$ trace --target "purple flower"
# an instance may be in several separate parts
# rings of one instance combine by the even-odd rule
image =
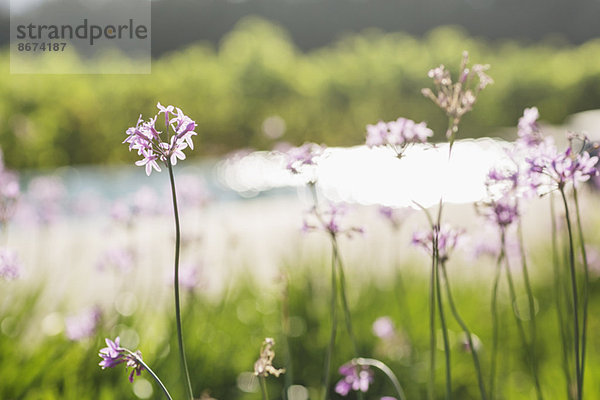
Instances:
[[[0,277],[8,281],[14,280],[19,278],[22,266],[19,260],[16,252],[7,248],[0,248]]]
[[[193,150],[193,145],[192,136],[197,135],[194,131],[197,125],[193,120],[187,116],[177,107],[170,106],[164,107],[159,103],[156,105],[160,112],[152,118],[145,122],[140,115],[136,126],[128,128],[126,132],[127,136],[123,143],[129,143],[129,150],[137,150],[138,154],[144,158],[135,162],[136,165],[145,167],[146,174],[150,175],[153,170],[161,171],[158,161],[162,162],[166,165],[170,164],[175,165],[177,161],[185,159],[185,155],[182,151],[189,146]],[[155,125],[159,114],[165,113],[165,133],[158,131]],[[174,118],[169,119],[170,114],[174,114]],[[174,109],[178,112],[173,113]]]
[[[390,317],[384,316],[385,317],[380,317],[376,319],[372,326],[372,330],[375,335],[381,339],[388,339],[394,337],[395,331],[394,324]]]
[[[506,195],[502,197],[484,204],[485,207],[482,214],[489,220],[498,226],[503,229],[510,225],[518,219],[520,215],[519,213],[518,202],[515,196]]]
[[[339,368],[339,372],[343,377],[336,385],[335,392],[345,397],[351,390],[360,391],[364,393],[368,391],[369,385],[373,382],[374,378],[373,373],[368,366],[357,366],[350,362],[343,365]]]
[[[93,336],[101,317],[101,313],[99,307],[93,307],[75,315],[68,316],[65,320],[65,324],[66,328],[65,333],[68,339],[75,341],[79,341]]]
[[[344,234],[350,237],[355,233],[364,233],[363,228],[355,226],[346,227],[341,225],[341,220],[347,212],[347,206],[344,204],[338,204],[330,203],[328,209],[324,211],[319,210],[313,207],[310,211],[312,217],[313,223],[309,223],[306,219],[303,222],[302,231],[307,232],[321,230],[333,235],[337,235]]]
[[[306,143],[299,147],[291,147],[284,152],[286,168],[294,174],[299,174],[308,166],[315,166],[317,161],[323,154],[325,148],[314,143]]]
[[[529,165],[529,169],[532,176],[538,178],[535,184],[538,186],[549,183],[553,183],[561,187],[571,180],[574,183],[587,181],[592,177],[599,175],[596,165],[599,161],[597,156],[592,157],[586,152],[573,154],[572,150],[569,146],[564,152],[558,152],[555,146],[548,143],[540,143],[526,160]]]
[[[366,145],[369,147],[387,146],[393,149],[400,158],[408,145],[416,143],[425,143],[428,137],[433,136],[433,131],[427,127],[425,122],[417,123],[409,119],[399,118],[397,120],[388,122],[379,122],[375,125],[367,125]]]
[[[379,209],[379,214],[389,221],[394,229],[399,229],[404,221],[413,210],[407,207],[402,208],[398,208],[382,206]]]
[[[124,348],[120,347],[120,338],[118,337],[113,341],[107,338],[105,339],[107,346],[99,351],[99,355],[102,359],[99,364],[103,369],[112,368],[124,362],[127,368],[132,368],[128,378],[132,384],[135,375],[140,376],[141,372],[144,368],[142,364],[141,365],[142,356],[140,351],[132,352]]]
[[[434,231],[429,230],[425,231],[418,231],[413,234],[412,244],[420,247],[427,251],[428,254],[433,254],[433,242],[434,234],[436,235],[438,244],[438,254],[440,262],[445,263],[448,259],[450,254],[459,243],[459,240],[464,232],[463,230],[456,230],[446,224],[441,226],[441,228],[435,228]]]
[[[523,116],[519,119],[518,126],[518,135],[519,137],[518,142],[527,146],[533,146],[537,145],[542,141],[543,141],[537,121],[539,117],[539,112],[536,107],[532,107],[524,110]]]

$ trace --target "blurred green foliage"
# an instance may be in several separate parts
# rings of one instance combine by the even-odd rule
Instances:
[[[401,33],[385,34],[374,30],[344,37],[332,45],[306,54],[296,49],[284,30],[264,20],[247,18],[225,37],[217,49],[201,42],[184,50],[166,54],[153,62],[151,75],[1,75],[0,80],[0,142],[7,164],[13,168],[35,168],[74,164],[102,164],[135,160],[121,143],[126,128],[135,124],[140,113],[147,117],[154,115],[156,102],[178,105],[198,123],[198,155],[219,155],[240,147],[272,148],[274,140],[263,134],[262,125],[266,118],[276,115],[285,119],[286,131],[280,139],[297,144],[307,141],[321,142],[331,146],[361,144],[364,139],[364,126],[380,119],[387,120],[403,116],[420,121],[426,119],[441,140],[446,126],[444,114],[420,94],[420,89],[430,84],[426,71],[442,63],[456,72],[463,50],[468,50],[474,63],[491,63],[490,73],[496,83],[483,92],[473,113],[463,119],[460,136],[478,137],[489,134],[500,126],[514,126],[525,107],[537,105],[544,120],[558,124],[569,114],[597,107],[600,100],[600,39],[575,47],[567,47],[552,42],[526,45],[509,42],[489,42],[469,37],[458,28],[446,27],[434,30],[421,40]],[[0,55],[6,70],[9,57],[6,48]],[[78,60],[64,58],[63,63],[74,63]]]
[[[239,374],[251,372],[264,337],[274,337],[276,341],[274,366],[288,369],[280,378],[267,378],[271,399],[287,399],[285,388],[292,384],[306,386],[311,398],[318,398],[330,329],[328,266],[319,261],[309,265],[287,265],[287,279],[263,289],[247,274],[240,274],[229,290],[219,300],[210,300],[199,294],[184,296],[184,331],[189,365],[196,397],[205,392],[218,399],[261,399],[258,385],[240,385]],[[106,315],[101,328],[95,337],[79,342],[69,342],[62,334],[39,338],[35,344],[18,339],[29,330],[38,329],[32,316],[40,289],[31,288],[29,292],[21,292],[17,302],[3,310],[0,340],[0,377],[0,398],[29,400],[112,399],[136,398],[123,366],[101,371],[97,351],[104,346],[104,337],[115,338],[123,328],[137,331],[145,361],[159,374],[175,399],[184,397],[183,381],[180,376],[173,311],[170,304],[160,309],[141,309],[133,316]],[[428,362],[427,277],[414,271],[409,264],[402,264],[394,279],[354,279],[351,272],[348,282],[353,321],[361,355],[380,359],[389,365],[398,376],[409,399],[425,399],[427,392]],[[547,399],[565,399],[566,387],[561,368],[561,356],[551,277],[536,273],[535,293],[538,309],[538,333],[537,358],[540,364],[543,391]],[[518,400],[533,398],[533,381],[514,321],[508,293],[500,291],[500,352],[497,386],[501,398]],[[483,283],[456,279],[449,270],[455,299],[463,317],[483,346],[480,351],[485,375],[489,370],[490,345],[492,336],[489,310],[491,281]],[[454,397],[466,400],[479,398],[471,357],[464,347],[459,325],[448,315],[452,352]],[[600,391],[600,381],[594,378],[600,369],[599,340],[596,333],[600,320],[593,311],[590,316],[586,388],[591,397]],[[336,368],[354,357],[348,335],[340,322],[331,373],[333,385],[340,377]],[[399,336],[387,343],[375,337],[371,329],[373,322],[380,316],[391,316]],[[383,374],[376,372],[374,382],[365,399],[372,400],[395,393]],[[437,399],[444,396],[443,352],[438,348]],[[592,283],[590,310],[597,310],[600,305],[600,280]],[[548,255],[541,251],[533,258],[538,267],[546,264]],[[150,398],[163,399],[162,393],[152,381],[154,393]],[[152,380],[148,374],[143,373],[141,379]],[[342,398],[332,393],[334,399]],[[353,392],[348,398],[356,398]]]

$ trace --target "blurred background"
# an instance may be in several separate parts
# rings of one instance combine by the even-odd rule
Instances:
[[[259,399],[260,389],[251,372],[264,336],[276,337],[276,366],[288,368],[280,380],[268,379],[272,398],[299,400],[317,398],[329,331],[328,301],[330,249],[325,236],[301,234],[300,228],[311,203],[309,194],[297,180],[280,179],[264,152],[285,143],[297,145],[310,141],[344,149],[365,144],[365,125],[404,117],[428,123],[435,133],[433,141],[445,142],[446,115],[420,93],[432,84],[426,72],[442,63],[456,73],[464,50],[468,50],[473,63],[491,64],[489,74],[494,80],[461,123],[460,138],[516,138],[516,124],[525,107],[538,106],[545,129],[552,133],[575,129],[600,139],[600,57],[600,0],[152,0],[152,73],[148,75],[9,75],[9,8],[6,0],[0,8],[0,135],[2,191],[17,181],[20,193],[12,216],[1,221],[0,245],[18,254],[19,275],[0,280],[0,399],[69,399],[162,398],[147,375],[130,385],[123,370],[100,371],[97,354],[106,337],[121,336],[123,345],[140,350],[176,396],[182,396],[172,314],[172,217],[166,172],[146,177],[143,169],[132,164],[139,158],[122,144],[127,128],[156,113],[156,102],[178,106],[198,124],[194,150],[176,168],[183,211],[184,323],[195,394],[206,399]],[[427,257],[408,246],[413,229],[426,226],[423,215],[403,209],[393,218],[379,210],[376,199],[352,211],[350,221],[365,228],[366,236],[341,241],[360,351],[386,361],[400,377],[411,400],[426,397],[428,333],[422,316],[427,311]],[[546,399],[563,399],[566,385],[562,377],[549,271],[548,202],[533,202],[527,209],[526,230],[541,331],[547,332],[538,348]],[[456,301],[485,349],[491,337],[487,304],[493,259],[473,258],[490,237],[474,229],[474,239],[453,266],[457,282]],[[506,352],[499,373],[504,399],[532,399],[532,379],[512,324],[501,339]],[[475,379],[459,326],[451,325],[457,399],[478,399]],[[472,164],[469,152],[490,163],[502,151],[502,143],[483,140],[463,149],[465,163],[455,182],[480,184],[487,171]],[[76,0],[17,0],[13,13],[69,13]],[[352,152],[329,179],[338,184],[336,198],[354,188],[362,165]],[[480,229],[473,205],[479,191],[447,208],[448,220]],[[591,339],[586,393],[600,393],[600,342]],[[582,193],[591,248],[599,243],[596,193]],[[393,194],[407,191],[391,168],[386,174],[365,168],[360,182],[371,182],[375,175]],[[353,356],[348,338],[342,334],[332,365],[339,366]],[[600,252],[594,260],[592,309],[600,304]],[[390,319],[394,334],[383,337],[371,327],[382,316]],[[368,399],[394,393],[379,375]],[[513,322],[507,293],[501,299],[504,321]],[[405,169],[415,186],[436,186]],[[600,319],[590,318],[590,333],[600,328]],[[437,371],[440,399],[443,392],[442,368]],[[257,157],[246,164],[236,163],[250,153]],[[60,61],[78,64],[77,57]],[[332,367],[332,382],[340,378]],[[111,1],[105,0],[108,15]]]

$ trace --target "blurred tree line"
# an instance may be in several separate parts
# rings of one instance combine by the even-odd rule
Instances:
[[[164,55],[152,62],[152,75],[1,75],[0,80],[0,144],[7,164],[13,168],[35,168],[74,164],[114,163],[135,160],[137,155],[128,153],[122,142],[127,128],[135,124],[140,113],[146,118],[154,115],[157,101],[178,106],[198,122],[197,155],[220,155],[241,147],[269,149],[279,140],[300,144],[305,141],[317,141],[331,146],[363,144],[365,124],[402,116],[419,121],[424,120],[436,131],[436,138],[442,139],[446,124],[444,114],[420,94],[421,88],[431,84],[426,71],[443,63],[456,72],[463,50],[470,51],[472,63],[491,63],[490,73],[496,83],[483,92],[473,112],[464,119],[460,136],[480,137],[494,132],[498,127],[515,125],[524,108],[537,104],[543,120],[558,124],[569,114],[598,107],[600,103],[600,40],[593,40],[577,46],[567,46],[549,42],[525,45],[510,41],[490,41],[472,38],[459,28],[437,28],[420,39],[406,34],[366,30],[359,34],[349,35],[325,47],[304,53],[295,46],[285,30],[265,20],[250,17],[242,20],[216,47],[203,41]],[[265,122],[275,116],[277,127],[275,135]],[[4,50],[0,55],[7,69],[8,51]],[[79,60],[63,59],[65,63]]]

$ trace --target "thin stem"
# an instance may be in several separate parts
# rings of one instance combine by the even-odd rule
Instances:
[[[429,307],[430,313],[429,317],[430,335],[430,370],[428,394],[429,394],[429,400],[434,400],[435,396],[435,377],[436,351],[437,347],[436,338],[436,332],[435,313],[436,309],[435,302],[435,268],[436,263],[435,250],[432,254],[432,261],[430,282],[429,289]]]
[[[331,359],[335,343],[337,327],[337,299],[336,256],[336,252],[332,252],[331,277],[331,288],[332,292],[331,301],[331,306],[330,313],[331,311],[332,324],[329,343],[325,359],[324,386],[322,399],[326,400],[328,392]]]
[[[516,291],[509,263],[508,257],[505,257],[506,273],[513,312],[522,346],[526,349],[527,356],[533,376],[538,399],[542,397],[541,392],[541,388],[538,377],[535,371],[533,356],[531,352],[531,348],[528,342],[523,325],[523,323],[518,313],[518,309]]]
[[[559,185],[559,189],[562,197],[565,210],[565,215],[567,226],[569,241],[569,261],[571,282],[571,286],[573,302],[573,320],[574,346],[575,358],[577,393],[577,399],[582,400],[582,384],[581,373],[579,331],[579,313],[578,296],[576,272],[575,267],[574,252],[573,237],[568,205],[567,199],[563,187]]]
[[[440,285],[440,280],[439,253],[436,257],[435,274],[436,278],[435,282],[436,290],[437,305],[439,310],[440,323],[442,331],[444,346],[445,363],[446,371],[445,375],[446,379],[446,400],[450,399],[452,391],[451,384],[451,358],[448,334],[443,308]],[[436,254],[437,252],[437,239],[435,240],[436,248]]]
[[[365,358],[358,358],[353,360],[353,362],[360,366],[371,366],[377,368],[383,372],[388,378],[391,382],[395,389],[398,395],[398,400],[406,400],[406,397],[399,381],[391,369],[387,365],[380,361],[375,359]]]
[[[530,323],[530,344],[531,360],[534,377],[536,384],[536,388],[540,388],[537,392],[538,399],[544,399],[541,390],[541,386],[539,383],[539,378],[538,365],[536,357],[537,330],[536,323],[535,302],[529,276],[524,244],[522,225],[522,220],[520,218],[517,225],[517,231],[523,276],[528,300]]]
[[[167,399],[172,400],[172,398],[165,386],[158,376],[140,357],[136,354],[125,348],[122,348],[122,350],[126,351],[130,356],[134,357],[139,364],[146,370],[147,370],[149,374],[150,374],[160,387],[167,398]]]
[[[574,185],[573,193],[574,191],[574,198],[576,213],[576,219],[579,239],[579,243],[583,261],[584,269],[583,301],[582,327],[581,352],[581,365],[580,370],[581,378],[581,389],[583,392],[583,387],[585,364],[587,333],[588,305],[589,301],[589,267],[582,226],[580,210],[578,199],[577,190]]]
[[[456,321],[461,327],[467,338],[477,375],[478,383],[482,400],[486,400],[487,396],[483,379],[479,358],[477,354],[477,350],[474,345],[470,331],[464,321],[460,316],[456,307],[451,293],[450,282],[448,278],[447,271],[444,263],[442,263],[441,268],[446,288],[446,292],[451,311]]]
[[[336,236],[333,234],[331,235],[332,241],[333,250],[336,256],[339,274],[340,292],[344,313],[346,327],[354,348],[355,356],[358,356],[358,348],[356,339],[353,330],[351,319],[351,315],[346,295],[345,278],[343,263],[339,254],[338,242]]]
[[[559,259],[557,238],[558,232],[556,224],[555,213],[554,196],[551,194],[550,199],[551,225],[552,243],[552,252],[554,279],[554,288],[556,295],[556,304],[557,316],[562,347],[562,366],[567,385],[567,394],[568,398],[571,398],[571,393],[570,388],[572,383],[571,372],[568,366],[568,349],[567,334],[565,331],[565,325],[561,300],[563,291],[561,283],[562,281],[562,276],[559,265]]]
[[[179,286],[179,269],[180,235],[180,226],[175,183],[172,165],[168,158],[166,162],[168,167],[172,193],[174,215],[176,236],[175,250],[174,271],[174,287],[175,305],[177,332],[180,357],[182,366],[186,381],[187,398],[193,400],[193,393],[184,348],[184,344],[182,330]]]
[[[501,268],[502,262],[505,256],[505,231],[501,227],[500,232],[501,248],[497,260],[495,275],[492,290],[491,310],[492,320],[492,346],[490,372],[490,381],[489,388],[490,398],[494,398],[496,368],[497,364],[498,339],[499,333],[499,329],[497,299],[497,295],[500,277],[501,277]]]
[[[262,399],[265,400],[269,400],[268,391],[266,385],[266,380],[264,376],[259,376],[259,380],[262,394]]]

